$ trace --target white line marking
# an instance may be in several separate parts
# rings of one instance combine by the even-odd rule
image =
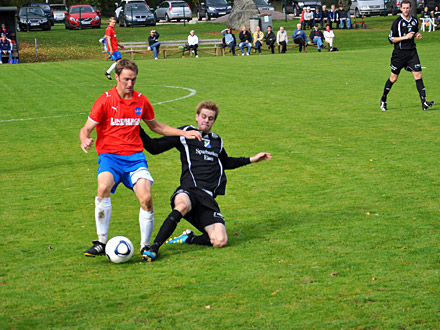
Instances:
[[[21,121],[39,120],[44,119],[49,119],[66,117],[70,117],[80,115],[85,115],[88,113],[77,113],[75,114],[67,114],[51,116],[42,117],[34,118],[20,118],[5,120],[0,120],[0,123],[14,122]],[[168,100],[160,102],[152,103],[152,105],[160,105],[166,103],[173,102],[187,98],[192,96],[196,94],[197,92],[196,90],[189,88],[177,86],[171,86],[151,85],[147,85],[149,86],[164,87],[168,88],[183,89],[189,91],[190,93],[182,97],[180,97],[170,100]]]

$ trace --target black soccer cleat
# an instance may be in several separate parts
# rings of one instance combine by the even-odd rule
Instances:
[[[142,257],[143,253],[150,250],[150,245],[145,245],[147,246],[143,246],[140,250],[140,253]]]
[[[382,97],[380,100],[380,109],[383,111],[387,111],[387,102],[385,101],[383,101]]]
[[[433,101],[426,101],[422,103],[422,110],[426,111],[430,109],[428,108],[430,108],[436,103]]]
[[[106,77],[108,80],[112,80],[111,75],[107,72],[104,73]]]
[[[105,247],[106,245],[98,241],[92,241],[92,242],[94,245],[90,248],[84,252],[84,255],[90,257],[94,257],[100,255],[105,255]]]

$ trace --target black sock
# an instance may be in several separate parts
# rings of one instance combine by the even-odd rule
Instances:
[[[388,79],[385,84],[384,91],[382,98],[383,101],[386,101],[387,97],[387,95],[390,91],[392,87],[393,84],[394,83],[389,80],[391,79]]]
[[[424,82],[423,84],[423,79],[421,79],[414,81],[416,82],[416,86],[419,93],[420,98],[422,103],[426,102],[425,101],[426,96]]]
[[[204,235],[197,236],[193,236],[189,238],[186,242],[186,243],[191,244],[208,246],[212,246],[209,236],[207,233],[202,234]]]
[[[177,210],[173,210],[168,216],[163,223],[150,249],[150,251],[155,252],[157,252],[160,246],[171,236],[180,220],[182,218],[182,214],[178,211]]]

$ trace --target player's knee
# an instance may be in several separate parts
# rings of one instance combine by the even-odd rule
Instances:
[[[112,188],[105,184],[98,184],[97,195],[99,198],[103,198],[111,196],[110,195],[111,189]]]
[[[152,211],[153,209],[153,202],[151,194],[147,194],[147,193],[142,196],[141,197],[139,200],[141,208],[147,211]]]
[[[211,239],[211,244],[212,242],[213,247],[220,248],[222,248],[226,246],[227,244],[227,237],[216,237],[213,239]]]

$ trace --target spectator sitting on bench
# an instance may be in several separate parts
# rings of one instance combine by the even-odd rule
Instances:
[[[328,16],[328,10],[326,9],[326,5],[323,5],[322,8],[321,14],[322,13],[323,24],[327,24],[329,23]]]
[[[336,12],[336,20],[339,24],[339,27],[340,29],[347,28],[347,14],[344,9],[343,5],[341,4]]]
[[[12,63],[12,58],[11,45],[10,41],[6,38],[6,34],[3,33],[1,34],[0,43],[1,59],[0,64],[2,64],[4,55],[8,55],[9,59],[9,63]]]
[[[232,51],[233,56],[236,56],[235,51],[236,43],[236,39],[234,34],[232,34],[232,32],[230,28],[227,28],[220,32],[224,35],[224,45],[230,48],[231,53]]]
[[[308,26],[311,29],[313,27],[314,23],[314,18],[313,20],[314,15],[312,11],[311,13],[311,9],[310,7],[306,7],[306,11],[304,15],[304,28],[305,30]]]
[[[318,25],[316,24],[315,24],[313,29],[310,34],[310,39],[313,43],[317,45],[318,52],[321,52],[321,48],[324,48],[322,39],[323,40],[324,38],[323,33],[318,29]]]
[[[243,57],[245,53],[244,51],[244,47],[247,47],[247,51],[246,55],[249,55],[252,47],[252,37],[249,31],[248,32],[246,26],[243,26],[242,30],[239,34],[239,36],[240,42],[239,47],[241,51]]]
[[[440,11],[438,6],[435,6],[434,10],[432,12],[432,16],[434,20],[434,23],[438,24],[436,25],[440,24]]]
[[[338,26],[337,17],[337,12],[335,8],[335,5],[331,5],[331,9],[328,13],[328,21],[331,29],[333,28],[332,25],[335,24],[335,28],[339,27]]]
[[[313,15],[314,24],[320,24],[321,29],[323,29],[323,17],[322,12],[321,12],[319,7],[316,7],[314,12],[313,13],[314,17]]]
[[[269,49],[270,49],[272,54],[274,54],[274,46],[276,41],[276,37],[272,29],[272,26],[269,25],[267,28],[267,31],[265,36],[266,44],[267,44]]]
[[[188,42],[185,46],[182,53],[182,56],[184,56],[185,50],[188,50],[190,52],[194,52],[196,58],[198,58],[197,47],[198,49],[198,38],[196,34],[195,36],[195,31],[191,29],[190,34],[188,37]]]
[[[297,25],[297,29],[294,31],[292,36],[293,40],[294,43],[299,45],[299,50],[300,54],[302,51],[303,46],[305,54],[307,51],[307,41],[308,43],[307,37],[304,31],[304,30],[301,29],[301,25],[299,22]]]
[[[159,33],[155,30],[151,30],[150,32],[150,36],[148,37],[149,49],[153,51],[154,59],[157,60],[158,58],[158,54],[160,46],[160,42],[158,41],[159,35],[160,37]]]
[[[9,31],[10,30],[7,30],[6,26],[3,22],[1,25],[0,34],[5,34],[6,38],[10,40],[8,41],[11,41],[11,35]]]
[[[421,14],[422,24],[425,24],[429,26],[429,32],[431,32],[434,27],[434,22],[429,11],[428,12],[428,7],[425,7]]]
[[[261,47],[263,43],[264,35],[261,31],[259,26],[256,26],[256,30],[253,34],[253,39],[255,50],[255,51],[258,50],[258,53],[261,54]]]
[[[279,31],[277,33],[277,37],[276,39],[278,46],[281,46],[281,50],[280,53],[286,53],[287,48],[288,40],[287,32],[283,29],[285,28],[281,26]]]
[[[335,38],[334,32],[330,29],[330,25],[328,24],[327,23],[326,28],[323,34],[326,42],[329,44],[329,51],[333,51],[333,46],[334,36]]]

